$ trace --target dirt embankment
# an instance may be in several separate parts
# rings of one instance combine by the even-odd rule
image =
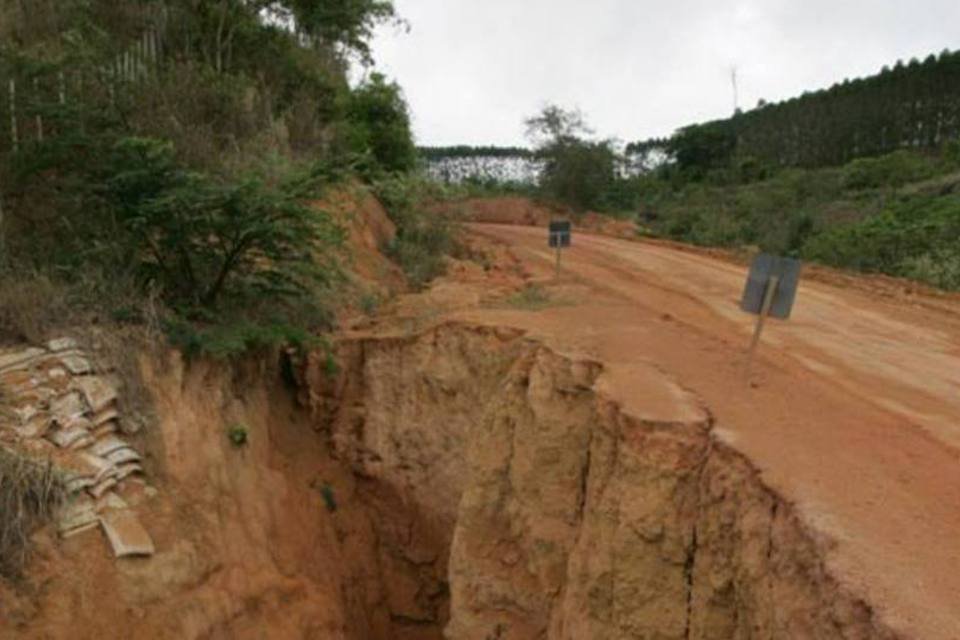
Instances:
[[[579,214],[522,197],[498,197],[494,198],[477,198],[441,205],[440,210],[464,221],[468,222],[545,227],[553,219],[572,219],[579,230],[627,239],[637,237],[638,228],[634,221],[614,218],[594,212],[588,212]]]
[[[606,638],[892,638],[864,604],[838,587],[823,568],[818,545],[785,502],[766,488],[746,460],[712,438],[710,415],[689,395],[654,369],[646,373],[649,414],[630,416],[604,394],[604,369],[599,363],[565,358],[517,332],[453,324],[441,326],[414,337],[349,339],[339,347],[346,366],[337,379],[328,381],[313,367],[314,404],[329,417],[332,448],[371,488],[359,498],[377,513],[395,513],[405,504],[411,521],[399,531],[381,525],[382,566],[393,567],[388,585],[409,585],[391,597],[393,615],[408,621],[446,623],[446,637],[459,639]]]
[[[631,398],[623,398],[605,363],[581,354],[563,353],[515,328],[447,320],[451,308],[497,304],[531,281],[502,247],[474,247],[476,263],[460,263],[426,295],[401,297],[384,318],[358,323],[335,341],[332,355],[320,350],[304,360],[252,361],[240,365],[185,363],[174,353],[143,359],[144,377],[153,397],[159,422],[142,443],[158,494],[144,500],[140,514],[159,551],[152,559],[113,561],[102,540],[81,537],[57,544],[43,532],[28,584],[0,592],[0,637],[71,638],[117,637],[130,633],[159,638],[328,638],[350,640],[505,640],[801,638],[894,638],[865,602],[836,582],[823,561],[829,544],[809,531],[790,502],[768,488],[747,459],[715,436],[711,412],[669,376],[645,362],[631,368]],[[238,447],[227,435],[239,427],[248,443]]]

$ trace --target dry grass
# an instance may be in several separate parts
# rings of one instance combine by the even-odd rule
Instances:
[[[56,511],[65,500],[65,488],[63,479],[50,462],[39,462],[16,454],[0,447],[0,578],[18,579],[29,556],[30,535],[36,527],[52,520]]]
[[[536,311],[544,309],[556,304],[546,289],[539,285],[535,284],[527,284],[523,289],[507,299],[507,304],[512,307],[519,309],[531,311]]]
[[[42,275],[9,274],[0,274],[0,341],[27,342],[36,344],[40,343],[70,315],[65,290]]]

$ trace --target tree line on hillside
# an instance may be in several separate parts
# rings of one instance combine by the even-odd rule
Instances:
[[[906,64],[899,62],[875,76],[845,81],[825,90],[810,93],[776,104],[760,103],[757,108],[730,118],[681,128],[672,138],[633,143],[629,148],[643,153],[655,148],[666,153],[683,169],[696,176],[726,165],[734,158],[763,165],[812,168],[841,165],[857,158],[881,155],[901,149],[937,149],[943,144],[960,136],[960,52],[944,51],[940,56],[930,55],[922,62],[915,59]]]
[[[418,153],[424,160],[431,161],[452,158],[460,159],[471,158],[529,158],[533,156],[533,151],[527,148],[514,146],[497,146],[493,145],[481,146],[457,145],[440,147],[422,146],[418,147]]]

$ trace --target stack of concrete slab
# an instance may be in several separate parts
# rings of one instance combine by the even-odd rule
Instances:
[[[116,508],[121,500],[116,493],[127,479],[143,474],[141,455],[123,439],[118,401],[120,381],[108,372],[98,372],[89,357],[72,338],[50,340],[44,348],[32,347],[0,351],[0,398],[6,409],[0,416],[0,431],[7,442],[13,438],[18,448],[51,459],[63,473],[69,495],[68,504],[61,517],[60,533],[67,538],[101,524],[119,557],[134,549],[141,553],[153,546],[145,543],[149,538],[130,510]]]

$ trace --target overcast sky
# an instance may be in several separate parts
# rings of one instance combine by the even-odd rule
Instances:
[[[522,120],[549,102],[582,109],[599,135],[629,141],[668,134],[683,125],[729,115],[734,107],[730,69],[738,68],[741,108],[752,108],[760,98],[777,101],[851,77],[875,74],[884,64],[960,47],[960,3],[956,0],[508,0],[395,0],[399,13],[411,24],[409,33],[391,26],[379,29],[373,46],[378,69],[400,82],[411,106],[418,143],[428,145],[473,144],[524,145]]]

